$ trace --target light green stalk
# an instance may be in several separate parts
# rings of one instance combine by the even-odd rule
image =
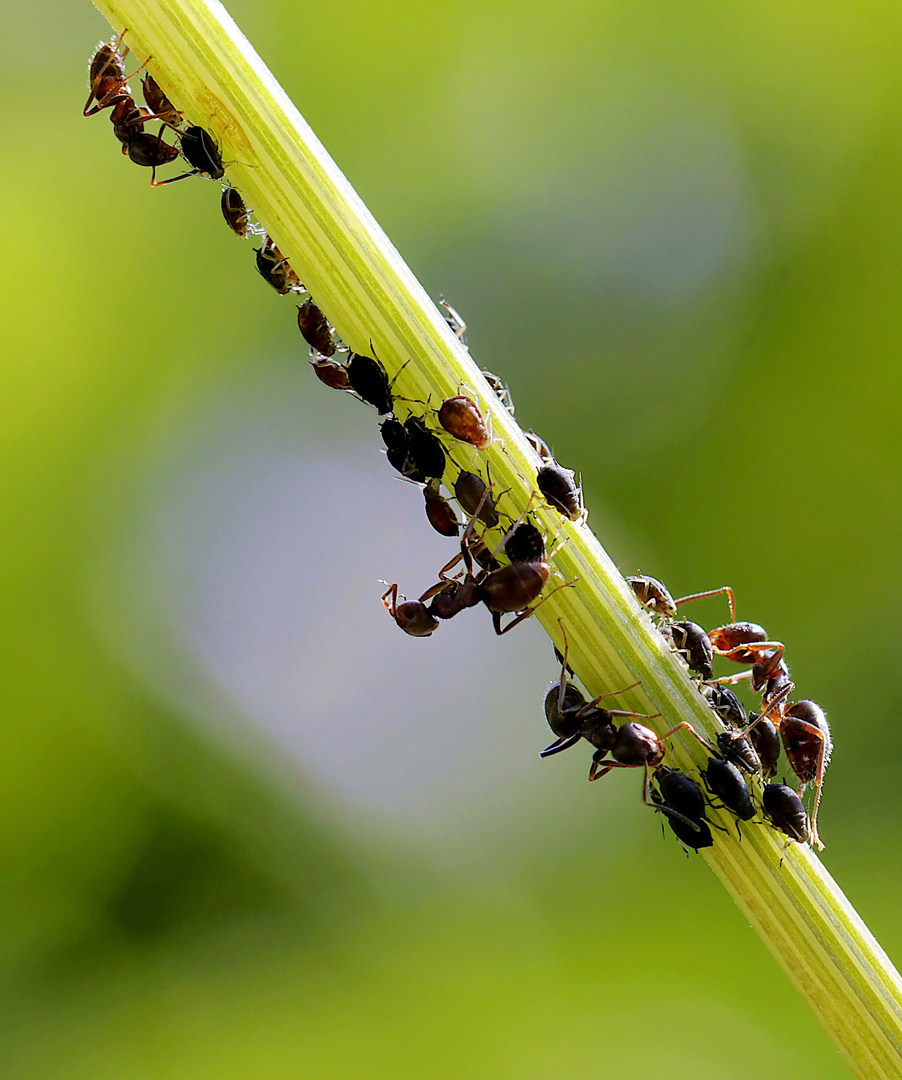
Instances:
[[[221,5],[204,0],[96,0],[116,32],[128,26],[127,40],[138,59],[152,53],[148,68],[188,120],[210,129],[221,143],[229,175],[345,341],[356,351],[370,353],[370,339],[390,376],[402,370],[394,389],[406,398],[438,401],[466,385],[474,391],[484,412],[492,413],[495,443],[484,455],[458,448],[454,456],[490,469],[497,490],[508,489],[501,506],[514,516],[522,510],[534,489],[538,460],[515,423],[486,386],[474,362],[449,331],[441,315],[298,112]],[[739,844],[732,826],[704,856],[861,1078],[902,1078],[902,996],[898,973],[808,846],[784,846],[783,837],[768,827],[746,828]],[[567,539],[552,559],[560,581],[578,581],[574,587],[561,590],[539,610],[538,618],[560,645],[559,619],[566,626],[572,665],[593,695],[641,680],[641,688],[625,696],[630,709],[662,713],[661,730],[685,719],[710,736],[716,732],[712,714],[586,524],[563,523],[554,510],[538,509],[537,516],[546,533]],[[672,743],[673,760],[685,769],[703,763],[704,751],[691,739]]]

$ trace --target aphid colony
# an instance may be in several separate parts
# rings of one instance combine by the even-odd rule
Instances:
[[[626,580],[670,646],[696,678],[698,689],[724,726],[713,745],[685,721],[660,736],[637,721],[660,716],[602,708],[600,703],[640,684],[588,700],[568,678],[567,654],[557,653],[562,672],[545,697],[545,716],[556,739],[540,755],[550,757],[585,740],[594,748],[588,779],[593,782],[615,769],[643,769],[643,802],[664,815],[681,843],[696,850],[714,844],[706,807],[718,804],[746,823],[758,817],[754,795],[760,796],[764,817],[793,840],[819,842],[816,814],[832,745],[824,712],[810,700],[788,702],[794,688],[784,658],[785,647],[756,624],[736,621],[733,592],[727,587],[674,599],[659,580],[638,574]],[[527,618],[553,593],[575,582],[562,582],[546,591],[551,573],[544,536],[528,516],[532,501],[538,497],[568,520],[585,520],[586,513],[574,472],[557,464],[546,443],[532,431],[526,434],[537,455],[536,490],[519,519],[508,518],[497,506],[490,477],[457,464],[450,451],[464,449],[471,466],[493,442],[488,411],[480,407],[477,391],[462,386],[436,408],[398,397],[371,341],[372,356],[352,352],[341,341],[309,293],[297,309],[298,328],[309,348],[314,375],[327,387],[349,393],[377,410],[387,460],[403,478],[422,490],[427,520],[438,534],[459,540],[459,550],[416,601],[400,597],[398,584],[389,585],[381,600],[395,622],[409,636],[426,637],[465,609],[485,605],[500,636]],[[126,76],[122,35],[98,47],[91,59],[85,117],[109,108],[113,132],[132,163],[151,168],[151,185],[159,187],[196,175],[216,181],[225,175],[221,152],[212,136],[201,127],[187,124],[149,73],[141,80],[145,105],[137,106],[127,83],[152,57]],[[270,237],[255,223],[238,190],[226,183],[221,194],[221,214],[237,237],[262,236],[262,246],[254,249],[257,271],[279,295],[305,295],[306,289]],[[694,779],[664,764],[667,740],[683,729],[693,736],[711,755],[698,775],[713,803]],[[732,622],[710,631],[677,617],[680,604],[719,593],[728,595]],[[745,680],[761,698],[761,713],[748,713],[727,684]],[[513,416],[514,408],[508,387],[492,372],[482,371],[490,391]],[[713,680],[714,656],[752,666],[746,672]],[[776,777],[781,746],[800,787],[761,782]],[[174,161],[180,154],[192,169],[159,181],[155,170]],[[510,526],[492,551],[478,528],[497,529],[504,515]],[[464,343],[466,327],[459,315],[443,301],[449,328]],[[811,781],[816,792],[810,821],[800,796]],[[422,414],[397,415],[396,402],[423,406]],[[450,502],[450,492],[467,517],[463,524]],[[457,473],[443,494],[444,475],[453,467]],[[146,123],[161,121],[157,135],[145,131]],[[166,130],[173,131],[178,145],[163,141]]]

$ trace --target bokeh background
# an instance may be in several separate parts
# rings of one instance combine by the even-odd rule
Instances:
[[[307,368],[290,303],[267,289],[218,215],[218,186],[198,179],[158,190],[120,154],[105,117],[82,119],[87,56],[109,29],[90,4],[8,7],[3,38],[3,365],[3,752],[0,756],[0,1074],[13,1078],[434,1078],[745,1077],[845,1078],[848,1069],[699,857],[688,859],[640,802],[636,777],[585,784],[586,753],[539,761],[547,736],[540,703],[555,666],[537,625],[496,641],[477,611],[424,641],[399,634],[378,603],[383,577],[417,594],[451,552],[380,454],[374,413],[320,386]],[[678,594],[730,582],[741,611],[787,642],[798,687],[829,710],[837,745],[820,819],[827,865],[892,957],[900,954],[899,666],[902,281],[902,20],[893,6],[849,0],[510,3],[231,2],[230,9],[433,296],[444,294],[468,319],[473,356],[510,380],[521,422],[544,433],[562,462],[582,471],[592,524],[623,570],[656,573]],[[694,615],[711,626],[727,617],[721,600]]]

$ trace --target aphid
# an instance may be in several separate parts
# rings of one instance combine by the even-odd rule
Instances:
[[[718,757],[710,757],[703,773],[706,784],[711,792],[720,799],[723,804],[741,820],[751,820],[755,815],[756,811],[751,799],[751,793],[745,780],[738,768],[733,763]]]
[[[491,372],[486,369],[481,369],[482,374],[493,391],[499,399],[503,407],[508,411],[512,417],[515,413],[515,408],[511,397],[510,390],[500,377]]]
[[[461,471],[454,484],[454,494],[461,506],[468,515],[472,515],[478,511],[478,518],[489,528],[495,528],[499,523],[499,518],[493,498],[486,484],[477,474],[466,471]]]
[[[698,674],[703,681],[710,679],[713,671],[713,648],[706,632],[698,624],[687,621],[675,621],[666,626],[666,634],[672,643],[674,650],[683,656],[690,670]]]
[[[676,618],[677,611],[676,604],[666,586],[657,579],[646,575],[630,575],[626,579],[640,603],[652,614],[668,619]]]
[[[465,395],[458,395],[444,400],[438,412],[438,420],[444,430],[460,441],[465,442],[479,450],[486,450],[491,444],[492,438],[485,420],[475,402]]]
[[[651,798],[656,807],[665,812],[670,827],[681,843],[696,850],[713,845],[713,837],[709,827],[704,819],[705,801],[701,790],[695,782],[677,770],[663,766],[658,769],[655,777],[660,789],[660,794],[652,789]]]
[[[174,161],[178,155],[178,148],[164,142],[161,135],[153,135],[136,129],[134,134],[129,137],[126,147],[129,159],[135,164],[152,168],[151,186],[159,186],[161,182],[157,182],[155,178],[156,168]]]
[[[543,561],[547,555],[543,536],[538,528],[530,522],[524,521],[515,525],[506,535],[504,542],[505,553],[511,563],[522,562],[536,562]]]
[[[547,444],[538,434],[531,430],[524,431],[524,436],[536,452],[540,459],[544,462],[550,462],[554,460],[550,450]]]
[[[439,625],[439,621],[429,610],[422,601],[405,601],[397,604],[398,590],[397,584],[392,584],[382,596],[382,602],[400,628],[410,636],[421,637],[430,636]]]
[[[194,125],[188,127],[181,136],[180,149],[183,156],[193,168],[189,171],[159,182],[155,186],[164,186],[195,175],[214,180],[220,179],[225,173],[220,150],[212,135],[201,127]],[[272,251],[278,255],[278,249],[273,246]],[[258,255],[258,270],[260,265]]]
[[[317,352],[327,357],[333,356],[336,351],[336,345],[333,339],[331,327],[320,308],[316,305],[311,297],[298,307],[298,327],[306,342]]]
[[[750,713],[748,718],[750,723],[748,730],[748,737],[754,747],[760,762],[761,775],[768,780],[777,774],[781,743],[780,733],[769,717],[762,714]]]
[[[409,442],[407,430],[404,425],[393,416],[380,423],[380,433],[386,448],[386,455],[390,464],[405,477],[417,483],[426,483],[427,477],[419,471],[409,451]]]
[[[444,447],[435,434],[429,430],[422,418],[411,417],[403,423],[407,438],[408,452],[415,465],[417,471],[424,479],[441,478],[444,473],[446,463]]]
[[[282,296],[292,292],[305,292],[304,288],[297,276],[270,237],[266,236],[262,247],[254,249],[256,253],[256,267],[261,276]]]
[[[351,352],[347,366],[347,373],[352,389],[362,400],[376,408],[381,416],[392,412],[394,403],[389,380],[384,368],[378,360],[365,355]]]
[[[238,237],[243,239],[247,238],[250,227],[250,213],[243,199],[237,189],[231,186],[223,187],[221,198],[221,211],[226,222],[232,230]]]
[[[801,843],[808,840],[810,832],[810,821],[800,798],[792,788],[784,784],[769,784],[764,787],[762,798],[765,812],[775,827],[794,840]]]
[[[561,466],[554,460],[537,469],[537,485],[547,502],[569,520],[578,520],[584,515],[584,508],[581,490],[576,484],[574,471]]]
[[[718,733],[716,740],[719,753],[725,759],[743,771],[749,774],[757,774],[761,772],[761,762],[753,744],[743,734],[730,731],[725,731]]]
[[[149,107],[152,115],[148,119],[160,119],[176,129],[182,124],[182,113],[176,109],[151,75],[147,73],[142,81],[142,92],[146,103]]]
[[[439,303],[445,310],[445,321],[455,336],[466,349],[466,335],[467,325],[457,311],[453,308],[441,297]]]
[[[344,365],[332,359],[324,357],[316,357],[309,362],[319,380],[330,388],[338,390],[352,390],[347,370]]]
[[[127,30],[123,30],[119,37],[98,46],[91,58],[89,66],[89,95],[83,111],[84,116],[93,115],[103,109],[114,105],[124,96],[131,96],[127,81],[143,68],[152,57],[148,57],[140,67],[130,75],[125,75],[124,60],[129,51],[128,46],[120,53],[119,48]],[[91,103],[96,100],[97,104],[91,109]]]
[[[735,694],[725,686],[713,684],[704,687],[703,692],[711,708],[722,720],[725,725],[740,731],[746,727],[748,720],[744,706]]]
[[[460,530],[460,525],[452,506],[440,493],[440,480],[432,479],[425,484],[424,491],[425,509],[427,518],[433,529],[441,535],[448,537],[458,537]]]

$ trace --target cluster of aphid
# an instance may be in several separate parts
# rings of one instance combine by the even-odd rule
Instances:
[[[747,776],[771,781],[778,773],[781,743],[789,766],[799,779],[798,791],[782,782],[758,785],[764,815],[793,841],[804,842],[810,838],[822,849],[817,830],[817,814],[824,774],[833,747],[824,711],[811,700],[788,702],[794,688],[784,658],[784,644],[771,640],[761,625],[736,621],[733,593],[729,586],[674,599],[664,585],[654,578],[638,574],[626,579],[676,654],[696,677],[699,690],[724,727],[713,745],[685,721],[661,736],[635,721],[618,725],[614,718],[651,716],[601,709],[598,704],[610,693],[590,701],[567,680],[568,667],[563,656],[561,679],[549,690],[545,702],[546,718],[557,740],[542,752],[542,757],[558,753],[585,738],[595,749],[588,778],[593,781],[616,767],[644,769],[643,801],[666,814],[671,827],[682,842],[696,850],[714,842],[705,813],[708,803],[699,784],[679,771],[662,765],[667,738],[685,729],[711,754],[699,777],[710,795],[743,822],[757,817],[755,798]],[[729,598],[731,622],[708,632],[696,623],[677,619],[679,604],[724,592]],[[739,699],[725,684],[746,680],[761,697],[762,712],[748,714]],[[753,666],[743,673],[713,680],[714,656]],[[815,787],[814,808],[810,820],[800,795],[812,780]]]
[[[759,791],[765,816],[793,840],[820,843],[816,822],[823,778],[832,746],[824,712],[811,701],[788,702],[794,687],[784,660],[784,647],[756,624],[736,622],[732,590],[726,587],[674,600],[661,581],[640,574],[626,579],[670,645],[697,678],[700,692],[724,724],[715,747],[684,721],[662,736],[636,721],[654,716],[600,707],[600,703],[639,684],[589,700],[568,679],[567,657],[558,653],[562,675],[545,696],[545,715],[556,739],[541,755],[548,757],[585,740],[595,748],[588,780],[595,780],[617,768],[643,768],[643,802],[663,813],[680,841],[696,850],[713,844],[703,791],[692,778],[663,764],[667,740],[679,730],[689,731],[711,754],[700,776],[709,793],[740,820],[751,821],[758,813],[746,775],[769,780],[777,774],[781,743],[800,784],[798,792],[784,784],[768,783]],[[501,518],[490,477],[458,465],[439,433],[451,437],[451,447],[466,448],[473,461],[494,442],[490,426],[471,389],[443,400],[440,406],[399,420],[395,403],[417,404],[398,397],[370,341],[372,356],[355,353],[344,346],[310,295],[298,308],[298,328],[311,350],[311,366],[322,384],[351,394],[377,410],[387,459],[403,478],[423,491],[427,521],[440,535],[459,539],[459,550],[417,600],[399,599],[398,584],[388,586],[381,600],[399,627],[411,636],[425,637],[463,610],[485,604],[498,635],[512,629],[566,582],[542,595],[551,573],[544,536],[528,516],[532,501],[539,496],[569,521],[587,516],[574,473],[557,464],[544,441],[532,432],[526,434],[538,456],[535,493],[519,518],[512,520],[494,551],[489,549],[478,527],[498,528]],[[100,45],[91,58],[85,117],[110,107],[113,130],[129,160],[152,169],[152,186],[162,186],[195,175],[217,180],[224,176],[222,157],[214,138],[200,126],[188,126],[149,73],[141,83],[146,106],[136,106],[126,82],[152,58],[127,77],[122,33],[117,39]],[[221,199],[222,216],[238,237],[263,236],[263,246],[255,249],[257,271],[281,295],[307,293],[296,274],[263,228],[251,223],[250,212],[236,189],[224,184]],[[723,592],[729,596],[732,623],[706,633],[698,624],[676,619],[679,604]],[[724,685],[746,679],[762,697],[762,712],[748,714],[735,694]],[[712,680],[714,655],[753,666],[739,675]],[[192,170],[158,182],[155,171],[182,153]],[[488,385],[510,413],[515,413],[509,390],[497,376],[483,370]],[[458,474],[448,487],[468,519],[462,524],[441,486],[450,463]],[[811,780],[817,789],[810,821],[800,797]],[[448,325],[463,343],[466,326],[446,304]],[[161,121],[157,135],[144,132],[146,122]],[[165,130],[175,131],[178,146],[163,141]],[[502,627],[501,616],[515,616]]]

